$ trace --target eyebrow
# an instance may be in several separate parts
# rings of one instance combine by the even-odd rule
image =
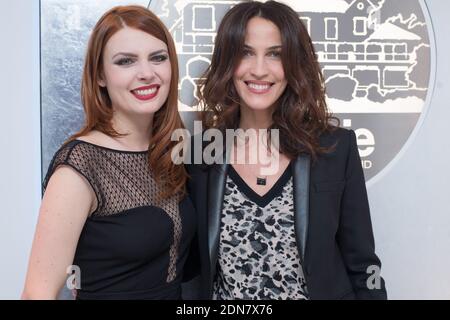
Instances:
[[[267,51],[272,50],[281,49],[283,47],[280,45],[275,45],[277,46],[272,46],[266,49],[269,50]],[[253,47],[250,46],[246,44],[244,44],[244,48],[247,49],[252,49],[253,51]]]
[[[139,56],[133,53],[124,52],[120,52],[116,54],[111,58],[113,59],[118,56],[121,55],[128,57],[138,58],[137,57]],[[163,49],[152,52],[152,53],[149,54],[149,56],[154,56],[163,53],[167,53],[167,50]]]

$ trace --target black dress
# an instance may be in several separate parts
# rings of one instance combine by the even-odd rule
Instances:
[[[157,200],[158,189],[148,165],[148,151],[138,152],[118,151],[78,140],[74,140],[61,148],[55,155],[50,165],[44,184],[44,189],[55,169],[61,165],[70,166],[84,177],[90,184],[97,198],[97,208],[87,219],[80,236],[77,246],[73,264],[79,267],[81,272],[81,289],[77,290],[77,299],[181,299],[181,280],[183,276],[183,269],[195,231],[196,215],[189,196],[179,201],[174,197],[164,201]]]

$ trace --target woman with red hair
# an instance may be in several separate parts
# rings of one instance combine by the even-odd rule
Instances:
[[[71,289],[76,288],[76,299],[177,299],[181,297],[181,281],[189,247],[195,231],[195,214],[191,203],[185,194],[186,172],[183,166],[174,164],[171,159],[171,152],[176,143],[171,141],[172,131],[183,127],[177,107],[178,66],[175,47],[169,32],[160,20],[146,8],[137,6],[118,6],[106,12],[97,23],[90,37],[83,73],[81,96],[85,112],[85,126],[67,141],[54,156],[44,182],[44,194],[28,269],[23,298],[36,299],[55,299],[66,280],[68,270],[76,270],[73,282],[67,281]]]

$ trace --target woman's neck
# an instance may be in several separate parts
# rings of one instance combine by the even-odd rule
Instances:
[[[247,107],[241,107],[239,127],[245,130],[250,129],[265,129],[269,128],[272,124],[273,120],[272,119],[272,109],[258,110],[254,110]]]
[[[117,142],[123,146],[131,151],[144,150],[148,149],[152,132],[153,124],[153,114],[146,116],[142,116],[130,117],[115,113],[112,121],[112,125],[115,130],[119,133],[125,135],[123,136],[114,138]]]

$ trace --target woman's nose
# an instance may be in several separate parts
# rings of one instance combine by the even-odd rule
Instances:
[[[253,75],[259,78],[264,77],[266,74],[267,76],[267,67],[266,62],[264,57],[255,57],[254,61],[253,62],[251,71]]]
[[[147,61],[144,62],[139,64],[139,68],[138,70],[137,77],[140,79],[138,80],[146,81],[150,80],[155,77],[155,73],[153,68],[151,64]]]

